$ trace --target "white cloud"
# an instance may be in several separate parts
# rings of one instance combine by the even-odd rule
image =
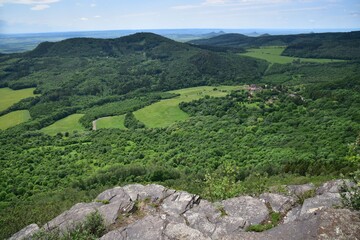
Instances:
[[[90,4],[91,7],[95,7],[98,6],[94,3]]]
[[[101,18],[101,16],[100,15],[96,15],[96,16],[93,17],[95,18]]]
[[[35,5],[44,5],[57,2],[61,1],[59,0],[0,0],[0,4],[10,3],[15,4],[20,4]]]
[[[85,17],[80,18],[81,21],[88,21],[89,19]]]
[[[47,5],[41,4],[43,5],[36,5],[30,8],[32,10],[36,11],[40,11],[46,9],[50,7],[51,6]]]

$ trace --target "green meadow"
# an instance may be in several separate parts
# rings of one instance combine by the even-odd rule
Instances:
[[[144,123],[148,128],[164,127],[168,126],[178,121],[183,121],[189,118],[189,115],[181,110],[179,107],[179,103],[184,102],[188,102],[202,98],[206,96],[221,97],[226,95],[232,90],[241,89],[245,87],[241,86],[222,86],[218,87],[204,86],[202,87],[196,87],[170,91],[172,93],[180,94],[180,96],[170,99],[163,100],[146,107],[134,112],[135,117],[140,121]]]
[[[122,115],[118,116],[113,116],[101,118],[97,120],[96,121],[96,129],[116,128],[121,129],[126,129],[126,127],[124,125],[125,115]]]
[[[241,55],[247,56],[251,57],[265,60],[273,64],[274,63],[284,64],[293,62],[295,60],[300,59],[301,62],[306,62],[325,63],[339,61],[341,60],[324,59],[306,58],[300,58],[284,56],[280,56],[285,49],[285,47],[277,46],[271,46],[269,47],[264,47],[258,48],[248,49],[246,53],[242,53]]]
[[[33,92],[36,89],[34,88],[30,88],[18,90],[13,90],[9,88],[0,88],[0,111],[6,110],[8,108],[14,104],[25,98],[36,96]]]
[[[70,132],[77,131],[83,131],[86,129],[80,124],[79,119],[85,114],[73,114],[71,115],[66,117],[45,128],[41,129],[42,132],[49,135],[55,135],[58,133]]]
[[[15,126],[19,124],[27,121],[31,119],[30,114],[28,110],[20,110],[18,111],[14,111],[0,117],[0,129],[3,130]]]

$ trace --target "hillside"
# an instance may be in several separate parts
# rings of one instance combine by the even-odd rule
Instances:
[[[264,35],[257,37],[251,37],[240,34],[226,34],[207,39],[193,40],[189,42],[198,45],[216,46],[240,48],[249,48],[265,46],[288,46],[282,54],[286,56],[318,58],[348,59],[360,59],[360,47],[359,43],[360,39],[360,32],[349,32],[347,33],[319,33],[290,35]]]
[[[106,189],[131,184],[160,184],[168,188],[186,191],[211,201],[220,201],[242,195],[256,197],[260,194],[287,185],[313,183],[317,186],[334,179],[355,177],[360,166],[360,64],[357,60],[301,59],[279,56],[284,49],[270,46],[243,57],[231,47],[194,46],[177,42],[149,33],[140,33],[116,39],[71,39],[54,43],[45,43],[29,53],[0,55],[0,92],[9,96],[0,103],[0,147],[0,239],[8,237],[33,222],[41,226],[79,202],[89,202]],[[345,44],[348,52],[352,48]],[[259,56],[266,60],[256,60]]]
[[[116,39],[92,39],[84,38],[70,39],[53,43],[48,42],[40,44],[35,50],[22,54],[6,55],[0,58],[0,86],[15,89],[30,87],[36,87],[36,93],[42,94],[35,101],[25,103],[12,110],[28,109],[32,117],[39,120],[41,127],[47,126],[60,118],[79,111],[83,111],[102,104],[136,97],[151,92],[177,89],[188,87],[215,84],[233,84],[256,82],[263,74],[267,66],[265,61],[247,58],[230,53],[212,51],[190,46],[187,44],[179,43],[152,33],[140,33]],[[0,115],[8,113],[10,111],[3,111]]]

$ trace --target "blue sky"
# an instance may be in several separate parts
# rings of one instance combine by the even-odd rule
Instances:
[[[208,28],[235,29],[269,28],[274,29],[301,29],[360,28],[360,0],[181,0],[56,0],[0,0],[0,33],[48,32],[94,30],[146,29]]]

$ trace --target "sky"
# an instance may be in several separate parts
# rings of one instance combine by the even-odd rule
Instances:
[[[27,33],[50,32],[103,30],[150,29],[177,29],[200,28],[231,29],[350,29],[360,29],[360,0],[45,0],[44,0],[0,0],[0,33]]]

